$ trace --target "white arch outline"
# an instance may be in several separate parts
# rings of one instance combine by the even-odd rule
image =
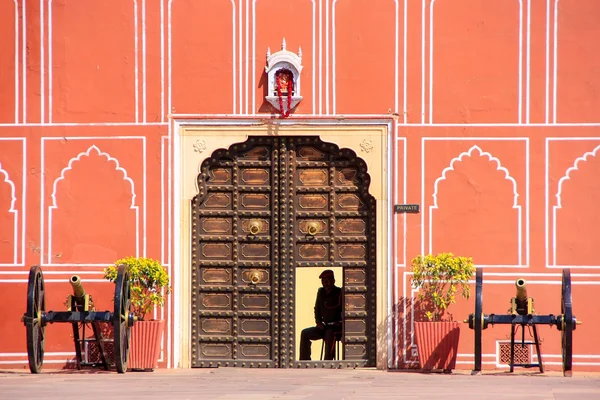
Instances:
[[[96,145],[92,145],[85,151],[80,153],[75,157],[70,159],[67,166],[61,172],[60,177],[55,180],[53,184],[53,188],[51,196],[52,200],[52,205],[48,207],[48,248],[47,255],[48,265],[61,265],[52,263],[52,211],[58,208],[56,201],[56,194],[58,182],[65,179],[65,175],[67,171],[72,170],[74,162],[82,160],[80,159],[85,156],[89,157],[94,149],[98,156],[104,156],[108,162],[113,162],[115,165],[115,170],[120,171],[123,175],[123,180],[128,181],[131,186],[131,193],[132,193],[130,209],[135,210],[136,220],[136,257],[139,256],[139,207],[135,205],[136,194],[135,193],[135,186],[133,180],[129,178],[126,170],[121,166],[116,158],[110,156],[110,154],[101,151]],[[87,265],[106,265],[104,264],[84,264]]]
[[[556,198],[556,204],[553,208],[553,216],[552,243],[552,251],[553,255],[552,264],[552,268],[557,266],[556,248],[557,250],[556,242],[556,238],[557,226],[556,219],[557,209],[562,209],[562,186],[565,181],[571,179],[571,173],[578,170],[580,162],[587,162],[589,157],[596,157],[598,152],[600,149],[600,145],[598,145],[592,151],[584,153],[584,155],[577,158],[572,166],[567,169],[564,176],[559,180],[557,192],[555,196]],[[589,266],[577,266],[580,267],[591,267]],[[598,266],[591,266],[594,267]]]
[[[17,240],[18,236],[18,210],[15,209],[16,197],[16,190],[14,182],[10,180],[8,172],[2,168],[2,164],[0,162],[0,176],[4,175],[4,181],[10,185],[11,189],[11,203],[10,208],[7,212],[13,213],[13,220],[14,218],[13,227],[14,225],[13,232],[14,237],[13,240],[13,264],[17,265],[18,261],[18,244]]]
[[[468,151],[462,152],[459,156],[452,159],[449,166],[444,169],[441,176],[437,178],[434,184],[433,205],[429,206],[429,253],[432,253],[433,209],[438,209],[437,199],[438,187],[439,182],[446,179],[446,175],[449,171],[454,170],[455,162],[462,162],[465,156],[472,157],[475,150],[478,151],[480,156],[487,156],[489,162],[495,162],[497,166],[496,170],[504,172],[505,176],[505,179],[511,181],[513,185],[513,209],[517,209],[518,213],[518,267],[523,266],[522,259],[522,208],[518,203],[518,199],[519,195],[517,191],[517,184],[515,179],[510,174],[507,168],[503,167],[499,159],[493,156],[489,152],[485,152],[477,145],[473,145]],[[485,265],[477,265],[480,266],[487,266]]]

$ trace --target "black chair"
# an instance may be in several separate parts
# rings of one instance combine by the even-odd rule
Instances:
[[[341,356],[341,350],[340,346],[342,345],[342,341],[343,335],[341,330],[340,332],[336,332],[334,335],[334,345],[335,347],[334,352],[334,356],[333,360],[340,360]],[[320,360],[323,361],[324,357],[325,344],[325,340],[323,338],[322,343],[321,352],[320,356]]]

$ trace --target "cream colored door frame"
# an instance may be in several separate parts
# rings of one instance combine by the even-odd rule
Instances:
[[[326,120],[304,121],[300,122],[252,120],[199,120],[175,120],[173,128],[174,144],[174,265],[173,294],[175,310],[174,333],[174,365],[179,368],[189,368],[191,364],[191,332],[195,327],[192,321],[191,298],[191,240],[190,200],[198,193],[197,178],[202,162],[218,149],[227,149],[233,144],[246,141],[250,136],[319,136],[321,140],[335,144],[342,148],[350,148],[367,163],[371,181],[369,193],[377,199],[377,212],[376,254],[377,262],[377,316],[377,369],[391,368],[393,345],[391,334],[392,276],[391,259],[391,156],[391,120]]]

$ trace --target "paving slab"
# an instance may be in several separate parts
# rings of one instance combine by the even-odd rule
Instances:
[[[216,368],[215,369],[165,370],[160,369],[152,372],[129,372],[125,374],[95,370],[44,370],[40,375],[18,370],[0,371],[0,400],[41,399],[87,399],[150,399],[264,400],[351,400],[394,399],[411,400],[415,399],[442,400],[600,400],[600,373],[574,373],[574,377],[566,378],[558,373],[510,373],[499,371],[491,371],[472,376],[468,371],[458,371],[450,374],[386,371],[367,369],[348,369],[334,370],[312,369],[262,369]]]

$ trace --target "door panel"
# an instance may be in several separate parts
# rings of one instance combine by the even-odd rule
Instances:
[[[375,276],[375,258],[374,199],[367,193],[369,182],[366,166],[352,151],[320,142],[305,144],[303,139],[292,143],[295,160],[294,194],[297,199],[295,210],[295,220],[299,228],[294,239],[295,246],[298,250],[296,254],[296,267],[308,266],[321,267],[343,267],[344,275],[344,337],[343,360],[350,365],[375,365],[375,314],[374,310]],[[303,365],[308,362],[295,362],[294,365]],[[312,233],[307,230],[312,226]],[[368,281],[372,289],[367,286]]]
[[[192,340],[192,366],[256,366],[275,366],[273,349],[277,346],[273,330],[274,318],[272,266],[277,264],[278,257],[273,251],[273,202],[275,198],[272,191],[274,166],[271,158],[272,150],[270,146],[250,146],[243,144],[231,149],[218,152],[204,164],[198,179],[199,195],[192,201]]]
[[[365,164],[353,151],[322,142],[317,138],[285,137],[260,137],[216,152],[203,165],[198,180],[199,195],[192,201],[192,367],[224,366],[279,367],[303,366],[306,362],[295,361],[295,309],[297,301],[314,303],[314,299],[295,299],[295,268],[312,268],[343,267],[344,317],[343,360],[319,363],[320,365],[375,366],[375,201],[368,193],[369,178]]]

